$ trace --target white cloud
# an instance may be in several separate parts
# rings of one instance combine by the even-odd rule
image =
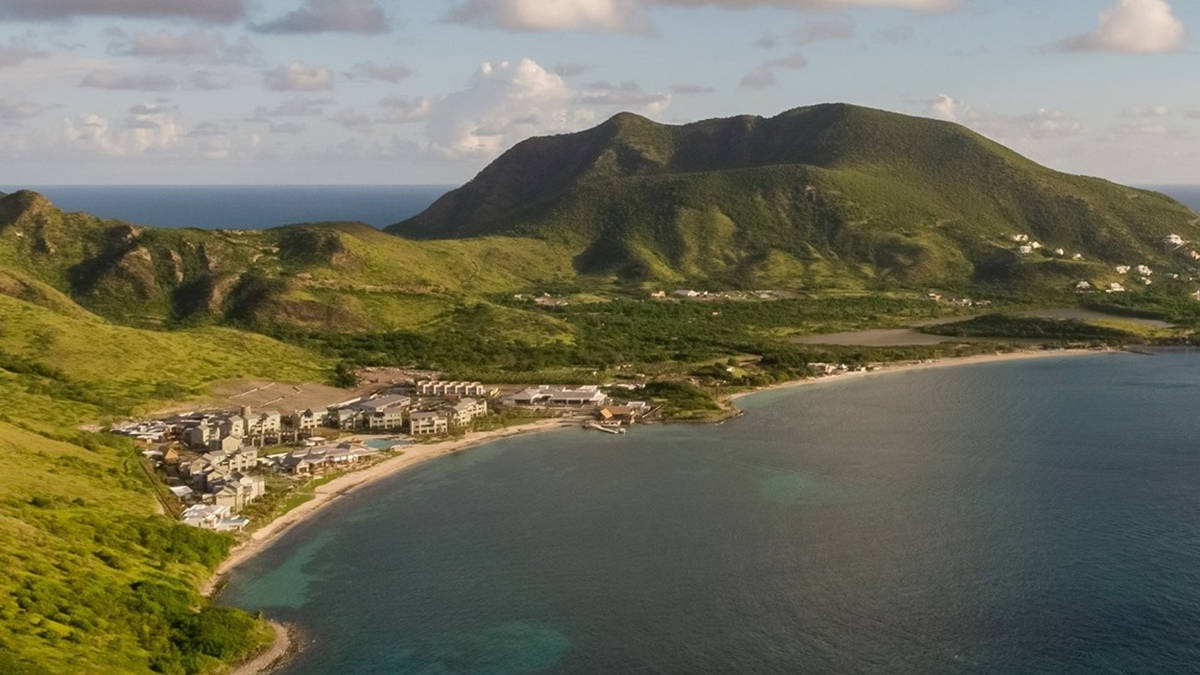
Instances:
[[[367,34],[377,34],[387,32],[389,28],[388,21],[385,13],[376,0],[305,0],[304,5],[276,20],[254,26],[254,30],[266,33],[312,33],[333,32]]]
[[[433,104],[428,98],[389,97],[380,101],[379,106],[385,110],[385,116],[378,121],[382,123],[403,124],[424,121],[432,110]]]
[[[26,39],[14,37],[10,37],[7,46],[0,44],[0,68],[16,66],[32,58],[39,58],[47,56],[46,52],[33,48]]]
[[[203,69],[190,72],[185,79],[185,87],[192,90],[208,91],[213,90],[228,89],[234,87],[234,80],[233,76],[226,72]]]
[[[1060,138],[1078,135],[1083,131],[1083,125],[1081,121],[1069,115],[1063,111],[1043,108],[1034,113],[1018,116],[1012,119],[1012,127],[1017,131],[1023,131],[1035,139]]]
[[[247,4],[245,0],[0,0],[0,18],[27,20],[57,21],[83,16],[163,19],[178,18],[217,23],[231,23],[245,16]]]
[[[183,63],[261,65],[262,57],[258,50],[247,38],[243,37],[231,44],[218,32],[194,31],[176,34],[166,30],[160,30],[153,33],[137,33],[131,36],[122,33],[108,44],[108,53],[121,56],[128,56]]]
[[[349,108],[340,111],[331,116],[329,119],[334,122],[349,130],[359,132],[369,132],[373,130],[373,122],[370,116],[355,109]]]
[[[254,119],[258,121],[265,121],[269,117],[303,117],[324,115],[323,107],[334,103],[333,98],[323,98],[315,99],[302,95],[290,97],[271,109],[260,106],[256,111]]]
[[[176,144],[182,134],[172,115],[160,112],[148,114],[133,114],[115,128],[106,117],[90,113],[84,114],[73,120],[64,120],[63,139],[71,147],[117,156],[138,155],[149,151],[167,148]]]
[[[932,116],[946,121],[959,122],[963,121],[970,113],[970,109],[965,102],[946,94],[939,94],[936,98],[928,102],[928,111]]]
[[[587,84],[576,100],[586,105],[615,106],[623,108],[637,107],[647,114],[655,114],[660,112],[670,105],[671,95],[667,93],[651,93],[644,91],[640,85],[629,81],[616,84],[605,82],[595,82]]]
[[[295,62],[288,65],[279,67],[266,73],[264,77],[264,86],[268,89],[278,91],[303,91],[332,89],[334,80],[333,73],[329,68],[314,66],[299,62]]]
[[[355,64],[347,75],[352,78],[384,81],[394,84],[411,76],[413,72],[408,68],[400,64],[384,64],[368,61]]]
[[[117,71],[110,69],[100,69],[89,72],[85,75],[79,86],[90,88],[143,91],[165,91],[173,89],[178,85],[175,79],[169,75],[155,72],[143,71]]]
[[[671,86],[672,93],[679,95],[697,95],[714,93],[716,90],[714,87],[692,83],[678,83]]]
[[[42,106],[36,103],[23,98],[15,99],[0,99],[0,121],[11,122],[32,118],[38,116],[43,110]]]
[[[770,68],[764,65],[756,68],[743,77],[740,82],[740,86],[744,88],[760,89],[764,89],[773,85],[776,81]]]
[[[435,149],[450,156],[478,155],[494,156],[530,135],[576,130],[595,121],[595,112],[574,102],[577,97],[560,76],[547,71],[529,58],[517,62],[483,63],[475,73],[466,89],[452,94],[433,105],[427,128],[429,140]]]
[[[1013,143],[1076,136],[1084,130],[1080,120],[1061,110],[1046,108],[1041,108],[1031,113],[1012,115],[981,111],[974,108],[966,102],[947,94],[942,94],[926,103],[926,112],[933,117],[943,120],[962,124],[978,132],[1002,142]]]
[[[1142,54],[1173,52],[1182,48],[1185,38],[1184,24],[1175,16],[1170,3],[1166,0],[1118,0],[1116,5],[1101,12],[1099,28],[1094,32],[1069,38],[1058,43],[1054,48],[1063,51],[1101,51]]]
[[[549,3],[544,0],[466,0],[451,10],[447,17],[450,21],[486,27],[520,31],[609,31],[646,33],[651,30],[649,20],[640,6],[632,0],[557,0]]]
[[[772,7],[800,10],[833,10],[851,7],[888,7],[922,11],[937,11],[950,9],[960,5],[959,0],[554,0],[463,0],[446,15],[450,21],[506,30],[525,31],[610,31],[649,34],[654,30],[646,10],[654,6],[673,6],[690,7],[709,6],[730,9],[744,9],[756,7]],[[812,39],[829,39],[819,30],[812,35]],[[836,30],[844,33],[844,25]]]

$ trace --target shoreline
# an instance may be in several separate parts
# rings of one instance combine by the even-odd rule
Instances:
[[[200,594],[210,598],[217,592],[230,572],[265,549],[292,527],[310,518],[328,504],[363,487],[387,478],[421,462],[455,453],[505,438],[543,432],[575,426],[580,422],[573,418],[552,418],[489,431],[469,433],[462,438],[442,441],[425,445],[408,446],[403,453],[363,469],[352,471],[316,488],[313,497],[255,531],[245,540],[235,545],[200,588]]]
[[[361,488],[397,474],[424,461],[456,453],[502,439],[573,427],[581,421],[577,418],[556,418],[540,420],[507,428],[469,434],[464,437],[416,447],[367,468],[345,474],[315,489],[313,498],[267,524],[236,545],[201,587],[200,594],[211,599],[220,589],[232,571],[269,547],[287,531],[322,511],[324,506]],[[1000,362],[1118,353],[1121,349],[1095,348],[1029,350],[958,357],[945,357],[924,361],[883,365],[873,370],[789,381],[734,393],[720,400],[736,412],[734,402],[745,397],[771,392],[891,374]],[[301,649],[293,627],[274,621],[268,621],[276,631],[276,640],[266,650],[233,670],[232,675],[258,675],[273,671]]]
[[[916,362],[902,362],[882,365],[873,370],[849,372],[842,374],[788,381],[734,393],[727,396],[724,401],[730,403],[746,397],[769,392],[807,386],[836,383],[854,379],[862,379],[875,376],[990,363],[1076,356],[1119,353],[1127,350],[1110,348],[1064,348],[1062,349],[1033,349],[991,354],[980,354],[958,357],[944,357]]]
[[[273,642],[262,651],[250,659],[238,665],[231,671],[229,675],[257,675],[275,670],[300,649],[299,641],[293,626],[268,619],[268,624],[275,630],[275,637]]]

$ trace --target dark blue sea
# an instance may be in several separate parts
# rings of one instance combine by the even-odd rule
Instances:
[[[453,186],[0,186],[0,191],[9,192],[25,187],[42,192],[61,208],[70,211],[82,211],[108,218],[122,219],[136,224],[169,227],[260,229],[293,223],[339,220],[364,222],[381,228],[418,214]],[[1157,186],[1151,188],[1165,192],[1200,211],[1200,186]]]
[[[125,220],[136,224],[169,227],[260,229],[293,223],[327,221],[360,221],[382,228],[417,214],[452,187],[447,186],[0,186],[0,191],[9,192],[25,187],[42,193],[63,210],[86,212],[103,217]]]
[[[1200,364],[1200,352],[1165,352],[1155,355],[1103,354],[913,371],[765,393],[741,401],[747,415],[719,426],[641,426],[622,438],[574,429],[508,440],[427,462],[341,499],[235,573],[220,599],[300,625],[306,646],[285,673],[1180,673],[1200,670]]]

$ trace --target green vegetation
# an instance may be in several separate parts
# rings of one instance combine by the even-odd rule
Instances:
[[[746,116],[669,127],[626,113],[581,133],[526,140],[506,153],[465,186],[446,195],[425,212],[390,230],[423,239],[504,234],[567,243],[578,251],[575,262],[578,272],[636,284],[695,283],[713,287],[858,288],[1006,286],[1045,290],[1069,289],[1077,279],[1110,280],[1113,264],[1146,263],[1158,269],[1182,270],[1192,266],[1185,252],[1161,245],[1168,233],[1194,241],[1200,239],[1195,213],[1163,195],[1051,171],[958,125],[840,104],[795,109],[769,119]],[[1026,234],[1046,247],[1025,257],[1018,254],[1012,234]]]
[[[159,506],[132,444],[124,438],[81,431],[78,426],[202,393],[216,380],[242,376],[325,379],[329,360],[259,335],[212,327],[161,333],[114,325],[81,311],[63,313],[0,294],[0,385],[5,403],[0,425],[0,566],[0,672],[210,672],[269,641],[269,626],[241,611],[208,606],[195,590],[230,549],[232,537],[190,528],[156,513]]]
[[[907,325],[971,312],[926,299],[928,291],[988,297],[1000,311],[1077,303],[1124,315],[1162,318],[1195,331],[1200,321],[1189,251],[1162,245],[1168,233],[1200,242],[1200,218],[1163,195],[1051,171],[956,125],[842,105],[796,109],[771,119],[743,117],[670,127],[624,113],[587,132],[525,141],[419,216],[385,233],[355,222],[306,224],[259,232],[155,229],[65,212],[28,190],[0,197],[0,458],[0,672],[214,672],[264,643],[270,630],[258,617],[210,605],[194,591],[232,544],[229,537],[183,527],[164,515],[131,444],[81,427],[203,395],[217,381],[244,377],[353,384],[357,367],[386,365],[435,369],[456,377],[508,383],[650,383],[641,393],[669,419],[710,420],[728,413],[716,400],[723,392],[807,376],[810,362],[869,363],[973,354],[1008,348],[994,342],[894,348],[796,345],[796,335]],[[1130,331],[1095,324],[995,315],[929,329],[940,334],[1111,343],[1142,339]],[[691,286],[711,290],[790,290],[776,301],[681,302],[649,299],[649,292]],[[1121,279],[1114,264],[1149,264],[1160,281],[1121,295],[1074,295],[1077,280],[1099,287]],[[262,521],[310,499],[314,483],[260,502],[250,512]],[[1024,233],[1046,246],[1021,256],[1011,235]],[[566,300],[565,306],[543,306],[525,298],[545,292]],[[504,426],[526,420],[505,412],[479,424]]]
[[[1029,317],[1018,317],[999,314],[991,314],[960,322],[925,327],[924,331],[933,334],[960,337],[1024,338],[1058,342],[1078,342],[1124,344],[1140,341],[1138,335],[1122,330],[1071,319],[1052,319]]]

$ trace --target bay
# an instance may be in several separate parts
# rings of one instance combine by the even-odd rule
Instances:
[[[1075,673],[1108,672],[1182,672],[1200,662],[1200,459],[1194,410],[1200,391],[1200,354],[1168,351],[1152,355],[1102,354],[906,372],[759,394],[740,401],[747,415],[718,426],[642,426],[621,437],[571,430],[511,439],[429,462],[354,493],[290,532],[234,574],[219,600],[300,625],[310,643],[284,673],[770,672]]]

